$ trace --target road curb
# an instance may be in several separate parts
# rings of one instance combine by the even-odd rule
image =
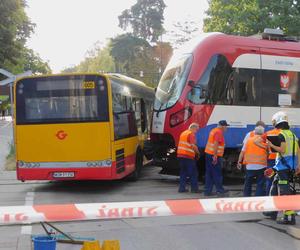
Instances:
[[[294,237],[298,239],[300,239],[300,227],[298,226],[288,226],[287,229],[287,233]]]

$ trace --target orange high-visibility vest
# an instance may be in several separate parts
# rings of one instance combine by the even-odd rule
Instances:
[[[212,129],[209,135],[208,141],[206,145],[205,152],[205,153],[213,155],[215,154],[214,149],[215,140],[214,139],[215,133],[222,129],[218,128],[215,128],[213,129]],[[225,145],[224,139],[222,144],[221,142],[218,146],[217,151],[217,156],[222,157],[224,153]],[[223,132],[221,130],[222,134],[223,136]]]
[[[249,134],[249,138],[254,137],[255,136],[255,132],[253,131],[252,130]]]
[[[193,145],[188,142],[188,138],[192,133],[193,132],[189,130],[185,130],[187,131],[182,132],[180,136],[178,145],[177,150],[177,156],[185,156],[188,158],[195,158],[195,152],[192,146]]]
[[[279,129],[275,129],[277,128],[273,129],[267,132],[267,136],[277,136],[279,135],[281,130]],[[276,152],[272,152],[270,149],[269,154],[269,155],[268,159],[273,160],[277,159],[276,158],[277,153]]]
[[[258,146],[254,143],[255,139],[260,135],[256,135],[252,137],[251,137],[248,139],[246,144],[243,162],[243,164],[247,165],[248,164],[257,164],[267,166],[267,159],[268,155],[267,153],[267,149],[264,149]]]

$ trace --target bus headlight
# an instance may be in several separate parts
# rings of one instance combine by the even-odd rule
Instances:
[[[25,165],[23,161],[18,161],[18,167],[23,167]]]

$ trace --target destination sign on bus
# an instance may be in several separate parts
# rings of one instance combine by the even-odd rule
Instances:
[[[87,81],[83,82],[83,88],[86,89],[94,89],[95,87],[95,82],[93,81]]]
[[[95,89],[95,85],[96,86],[94,81],[83,81],[83,79],[64,79],[66,80],[60,79],[56,79],[58,80],[41,80],[36,82],[36,85],[37,91],[47,91],[60,90],[79,89]]]

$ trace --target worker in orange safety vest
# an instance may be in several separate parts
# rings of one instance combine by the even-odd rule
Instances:
[[[243,143],[243,145],[246,144],[247,140],[255,135],[255,131],[253,130],[249,132],[248,132],[244,138]],[[265,127],[265,123],[262,121],[260,120],[256,122],[255,127],[260,126]]]
[[[218,126],[210,131],[209,137],[206,145],[205,152],[206,153],[205,158],[206,163],[205,172],[205,195],[208,196],[212,195],[213,186],[215,185],[216,189],[217,195],[222,196],[228,191],[223,188],[222,163],[222,158],[224,153],[225,145],[224,133],[229,125],[227,124],[226,120],[222,120],[218,122]]]
[[[199,125],[196,123],[192,123],[189,127],[189,129],[182,132],[180,136],[178,145],[177,150],[177,156],[179,161],[180,169],[180,183],[178,192],[188,192],[186,185],[188,178],[190,179],[191,187],[191,193],[199,193],[198,180],[198,172],[196,163],[196,159],[198,159],[200,154],[197,146],[196,139],[195,135],[199,128]]]
[[[238,160],[238,168],[241,169],[242,164],[246,165],[246,173],[244,187],[244,196],[251,196],[252,192],[252,184],[256,179],[256,191],[255,196],[261,196],[265,195],[265,188],[264,190],[265,181],[264,172],[267,166],[268,152],[268,148],[267,144],[260,141],[259,144],[257,139],[262,137],[264,133],[264,126],[256,126],[254,132],[254,136],[248,138],[246,142],[243,147]]]

